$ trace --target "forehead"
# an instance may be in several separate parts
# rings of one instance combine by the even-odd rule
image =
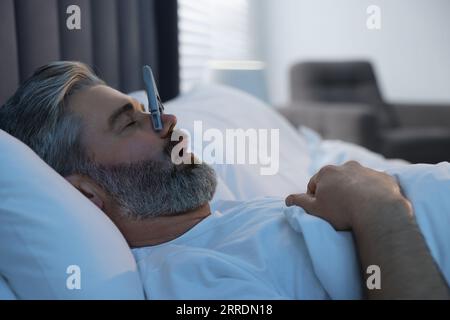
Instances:
[[[74,94],[69,100],[69,107],[72,112],[81,116],[86,129],[95,129],[95,131],[108,131],[108,120],[111,115],[126,104],[130,103],[136,106],[140,105],[137,101],[126,95],[110,87],[102,85],[99,85],[82,90]]]
[[[69,106],[73,112],[79,113],[83,116],[93,116],[97,114],[110,114],[122,106],[127,103],[132,102],[132,99],[128,96],[110,87],[103,85],[91,87],[80,91],[73,95],[69,100]]]

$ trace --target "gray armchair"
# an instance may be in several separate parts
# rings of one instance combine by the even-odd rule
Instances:
[[[380,153],[389,158],[400,158],[413,162],[436,163],[442,161],[450,161],[450,105],[403,105],[386,103],[383,99],[371,63],[364,61],[355,61],[351,62],[309,62],[296,64],[291,69],[290,77],[291,93],[291,102],[278,110],[296,126],[302,125],[307,126],[317,131],[326,139],[338,139],[358,144]]]

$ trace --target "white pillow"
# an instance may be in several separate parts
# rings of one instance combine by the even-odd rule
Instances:
[[[203,121],[203,131],[212,128],[218,129],[225,137],[226,129],[279,129],[279,169],[276,175],[261,175],[260,169],[265,166],[245,164],[213,164],[214,169],[232,193],[236,200],[243,200],[263,196],[278,196],[283,197],[293,192],[297,193],[305,190],[310,177],[309,170],[311,163],[307,142],[287,121],[272,108],[256,98],[246,93],[228,87],[216,85],[200,85],[190,92],[170,101],[165,104],[166,112],[174,114],[178,117],[178,128],[185,129],[190,132],[192,139],[194,139],[194,121]],[[140,102],[147,104],[145,92],[141,91],[130,94]],[[209,142],[204,142],[200,149],[193,145],[192,149],[198,155]],[[220,194],[214,197],[220,199]]]
[[[21,299],[144,299],[143,288],[132,253],[123,237],[107,216],[47,165],[30,149],[0,129],[0,275],[4,277],[14,293]],[[76,289],[78,270],[70,268],[75,265],[79,268],[81,289]]]

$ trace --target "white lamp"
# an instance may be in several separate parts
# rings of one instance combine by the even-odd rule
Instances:
[[[246,60],[232,60],[228,61],[224,60],[215,60],[209,62],[209,80],[216,83],[233,87],[245,91],[262,100],[268,103],[268,98],[265,77],[265,65],[262,61]]]

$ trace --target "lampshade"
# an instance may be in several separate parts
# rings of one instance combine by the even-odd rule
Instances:
[[[216,83],[233,87],[242,90],[266,102],[268,102],[266,83],[265,78],[265,66],[263,62],[259,61],[240,60],[238,61],[216,61],[218,60],[209,62],[209,73],[208,77],[210,81]]]

